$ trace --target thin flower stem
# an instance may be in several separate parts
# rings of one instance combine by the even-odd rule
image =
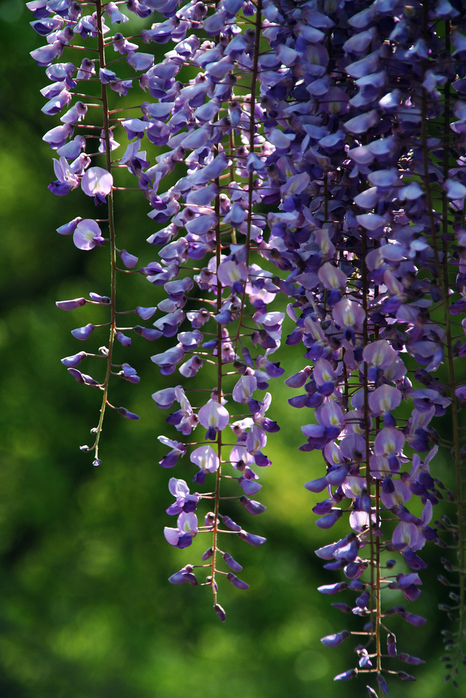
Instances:
[[[381,670],[381,642],[380,633],[381,611],[380,576],[380,541],[378,536],[374,536],[373,524],[371,520],[371,514],[369,514],[370,578],[371,593],[370,606],[370,615],[372,620],[375,611],[375,632],[377,665],[376,669],[379,674]],[[364,412],[364,427],[366,471],[366,488],[369,495],[372,491],[372,478],[370,466],[370,436],[371,430],[369,425],[370,419],[368,375],[368,364],[364,360],[363,368]],[[366,260],[367,254],[367,236],[365,231],[362,235],[362,302],[365,315],[363,325],[364,346],[368,346],[369,340],[368,315],[369,311],[368,304],[368,272]],[[379,527],[380,506],[379,481],[377,480],[375,495],[375,504],[376,526]],[[374,593],[375,595],[375,610],[374,607]]]
[[[117,261],[113,189],[108,196],[108,221],[110,240],[110,262],[111,268],[110,275],[111,291],[110,296],[111,300],[110,305],[110,326],[106,373],[103,385],[103,394],[96,434],[94,445],[96,461],[98,460],[100,439],[102,432],[105,413],[108,402],[108,394],[112,365],[113,351],[116,332],[116,267]],[[111,157],[110,134],[109,113],[106,84],[101,83],[101,92],[103,119],[103,127],[106,161],[106,169],[111,172],[112,164]],[[96,12],[98,31],[99,58],[101,67],[105,67],[105,53],[102,27],[103,23],[101,0],[96,0]]]
[[[220,489],[222,470],[222,431],[219,430],[216,438],[219,466],[216,472],[216,484],[214,498],[214,520],[212,534],[213,539],[212,543],[211,578],[210,582],[214,598],[214,607],[217,603],[217,587],[215,576],[217,569],[216,562],[219,551],[217,543],[219,528],[219,523]],[[222,341],[222,326],[218,322],[217,329],[217,339],[218,343],[217,360],[217,400],[221,405],[223,393],[223,369],[221,343]],[[220,194],[217,194],[215,201],[215,211],[217,219],[216,232],[216,267],[218,271],[221,260],[221,254],[222,246],[220,230]],[[217,273],[217,282],[216,289],[217,293],[216,304],[217,313],[221,312],[222,302],[222,285]],[[216,146],[215,151],[219,151]],[[216,183],[218,187],[218,178]]]
[[[427,123],[427,90],[422,87],[422,126],[421,135],[426,196],[429,210],[431,235],[436,270],[442,294],[445,323],[445,337],[449,391],[451,403],[452,440],[451,447],[455,468],[456,500],[458,527],[454,549],[457,549],[459,576],[459,620],[458,641],[456,649],[456,660],[458,667],[462,661],[462,644],[465,632],[466,593],[465,580],[465,548],[464,525],[465,512],[463,507],[460,432],[457,397],[455,393],[458,383],[455,375],[452,326],[449,300],[450,290],[448,260],[449,205],[446,194],[442,189],[441,193],[442,221],[442,231],[441,252],[435,220],[434,202],[429,175],[429,153]],[[443,128],[443,148],[444,152],[443,175],[445,181],[449,175],[450,112],[450,85],[447,80],[444,91]],[[449,22],[445,22],[445,47],[449,56],[451,50],[450,28]],[[423,32],[427,33],[427,25],[429,2],[423,1]],[[424,73],[427,69],[426,60],[424,62]]]
[[[453,348],[452,325],[448,299],[450,285],[449,280],[448,257],[448,204],[446,193],[442,191],[443,233],[443,259],[442,274],[443,291],[442,295],[445,308],[445,326],[447,350],[447,360],[451,405],[453,453],[455,465],[456,490],[458,565],[460,570],[459,579],[459,622],[457,654],[456,659],[458,667],[461,665],[462,659],[461,645],[465,632],[466,597],[465,578],[465,548],[463,496],[458,404],[455,392],[458,382],[455,372]],[[443,169],[444,181],[448,178],[449,163],[448,159],[450,136],[450,83],[446,82],[444,90],[444,122],[443,143],[445,155],[443,163]],[[449,22],[445,22],[445,44],[448,55],[450,52],[450,27]]]
[[[249,152],[254,154],[255,146],[255,134],[256,126],[254,114],[255,114],[256,97],[258,78],[258,69],[260,49],[260,42],[262,31],[262,0],[258,0],[257,5],[255,23],[254,56],[251,77],[251,86],[250,93],[251,97],[250,104],[249,143]],[[248,207],[247,222],[246,245],[246,263],[249,269],[251,241],[251,233],[253,217],[254,170],[251,168],[248,179]],[[235,352],[238,345],[240,332],[241,331],[245,304],[246,291],[244,289],[241,300],[241,307],[237,332],[234,343],[235,347]]]

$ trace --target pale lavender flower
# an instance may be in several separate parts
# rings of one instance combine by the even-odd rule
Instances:
[[[73,233],[73,241],[76,247],[87,252],[97,246],[100,246],[104,240],[99,225],[92,219],[83,219],[78,222]]]
[[[112,189],[113,185],[113,178],[112,174],[103,168],[99,167],[93,167],[88,169],[82,178],[81,182],[81,186],[85,194],[91,197],[94,197],[95,203],[105,203],[106,198]]]
[[[199,502],[199,495],[190,493],[189,488],[184,480],[176,478],[170,478],[169,487],[170,493],[175,497],[176,502],[167,509],[167,513],[173,515],[178,515],[183,511],[187,513],[195,511],[197,507],[197,503]]]
[[[202,472],[216,472],[220,465],[218,456],[210,445],[202,446],[195,449],[190,455],[191,462],[198,466]]]
[[[197,516],[192,512],[187,513],[183,511],[178,517],[177,522],[177,528],[165,527],[164,532],[165,539],[172,545],[179,548],[184,548],[190,546],[197,532],[198,528]]]
[[[184,456],[186,452],[186,448],[185,444],[169,439],[162,435],[160,435],[156,438],[164,445],[172,449],[167,455],[163,457],[159,463],[162,467],[166,468],[170,468],[175,466],[180,456]]]
[[[211,398],[204,406],[200,408],[198,415],[199,423],[208,430],[206,437],[208,439],[215,439],[218,432],[223,430],[229,424],[229,414],[225,407],[216,400]]]

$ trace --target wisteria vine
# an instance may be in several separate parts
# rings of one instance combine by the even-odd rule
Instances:
[[[226,548],[232,534],[255,547],[266,540],[235,522],[237,503],[253,516],[266,509],[255,497],[261,488],[257,469],[271,465],[266,450],[268,434],[280,429],[267,415],[274,381],[285,373],[273,354],[279,349],[285,313],[295,325],[285,344],[302,347],[305,363],[285,384],[302,392],[288,401],[302,412],[303,451],[321,450],[325,470],[305,487],[325,498],[313,507],[319,528],[327,530],[344,517],[351,532],[315,551],[337,580],[318,588],[323,595],[346,594],[334,607],[361,618],[361,630],[343,630],[321,639],[324,645],[335,647],[352,635],[357,641],[357,667],[336,675],[335,680],[376,677],[367,688],[370,697],[388,693],[387,677],[414,680],[394,659],[415,666],[423,661],[398,649],[390,618],[397,615],[415,627],[425,621],[404,606],[384,607],[381,592],[396,590],[410,603],[419,597],[425,543],[456,550],[456,557],[443,559],[451,604],[444,605],[452,629],[445,630],[447,679],[457,686],[460,665],[465,662],[465,558],[464,459],[466,455],[462,409],[466,402],[466,376],[462,367],[466,349],[466,155],[466,8],[461,0],[370,1],[320,0],[221,0],[217,3],[152,0],[122,2],[37,0],[26,4],[34,14],[33,29],[48,42],[31,54],[51,82],[43,89],[44,113],[61,119],[43,138],[56,152],[51,192],[61,197],[80,187],[104,217],[75,218],[57,229],[83,251],[107,247],[110,260],[109,293],[57,302],[67,312],[90,303],[108,307],[108,323],[88,324],[71,331],[82,342],[108,329],[108,341],[95,352],[80,351],[61,360],[76,381],[102,391],[102,401],[93,444],[80,447],[100,466],[99,446],[107,407],[132,420],[138,416],[111,403],[114,380],[140,382],[134,367],[118,358],[135,332],[162,349],[150,357],[163,376],[182,375],[152,396],[159,409],[171,410],[166,420],[184,439],[158,435],[167,451],[159,463],[166,469],[187,458],[196,468],[192,487],[176,476],[168,481],[174,501],[167,510],[177,523],[164,529],[167,542],[178,548],[188,548],[199,533],[210,540],[202,559],[175,572],[169,581],[210,587],[217,616],[226,618],[217,596],[224,577],[239,589],[246,589],[241,566]],[[157,260],[139,268],[138,256],[122,248],[113,202],[127,192],[122,169],[134,176],[156,230],[147,241],[157,249]],[[167,294],[157,305],[121,310],[120,279],[137,272]],[[438,478],[435,465],[439,447],[451,453],[452,485],[447,488]],[[104,367],[100,380],[76,368],[97,358]],[[434,509],[440,498],[449,501],[452,514],[435,521]],[[146,322],[157,316],[151,327],[120,324],[131,313]],[[447,414],[450,434],[435,426]],[[124,243],[135,248],[140,244],[134,232]],[[146,285],[145,298],[155,297]]]

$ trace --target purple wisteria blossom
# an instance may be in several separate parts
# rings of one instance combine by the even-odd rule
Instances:
[[[87,252],[97,246],[99,246],[104,242],[99,225],[92,219],[83,219],[77,223],[73,233],[73,241],[76,247]]]
[[[81,181],[81,186],[84,193],[88,196],[93,197],[96,203],[105,203],[105,199],[111,191],[113,184],[113,177],[111,173],[100,167],[92,167],[86,171]]]
[[[131,350],[140,336],[155,343],[150,365],[162,376],[152,396],[157,408],[169,410],[166,435],[157,438],[168,451],[158,461],[163,468],[197,468],[193,480],[199,492],[191,493],[185,480],[172,476],[168,489],[175,499],[166,512],[177,517],[176,527],[164,527],[167,543],[182,550],[197,536],[210,539],[198,570],[191,562],[170,577],[170,583],[210,586],[215,613],[226,620],[217,596],[224,578],[241,591],[249,586],[237,576],[242,566],[220,546],[232,536],[257,547],[265,537],[244,530],[242,520],[266,510],[255,497],[262,487],[257,470],[270,465],[277,424],[273,417],[274,383],[284,374],[287,387],[300,392],[290,398],[306,442],[297,446],[302,453],[321,452],[321,467],[305,485],[311,496],[323,494],[310,505],[322,537],[334,529],[341,538],[316,550],[330,579],[318,589],[324,596],[344,595],[334,606],[352,615],[352,628],[325,635],[321,643],[332,648],[357,633],[356,667],[336,674],[335,681],[347,681],[363,673],[370,697],[388,694],[390,675],[409,682],[413,677],[392,667],[399,661],[421,663],[400,649],[389,618],[396,614],[416,628],[425,620],[401,606],[386,608],[391,591],[412,604],[420,596],[427,565],[423,556],[427,545],[446,546],[439,534],[449,535],[458,552],[454,565],[445,561],[454,607],[443,605],[458,629],[447,636],[448,680],[457,685],[465,621],[464,444],[461,420],[466,391],[460,367],[466,352],[466,157],[465,7],[458,0],[405,3],[396,0],[350,2],[221,0],[213,6],[187,0],[149,0],[101,4],[38,0],[26,4],[34,15],[33,28],[47,43],[30,54],[51,81],[43,90],[45,114],[59,120],[42,138],[57,154],[51,191],[58,196],[86,194],[104,212],[96,219],[77,217],[57,229],[83,251],[107,246],[111,265],[110,290],[56,303],[69,312],[94,303],[109,319],[99,325],[84,321],[71,335],[90,344],[107,327],[108,343],[97,350],[73,353],[61,360],[77,382],[102,392],[102,406],[93,449],[96,462],[111,380],[139,383],[138,371],[116,354]],[[145,254],[138,251],[136,222],[120,248],[116,198],[125,206],[126,178],[131,176],[153,227]],[[149,282],[142,305],[127,310],[116,294],[118,275]],[[449,492],[438,479],[437,459],[444,448],[457,492]],[[92,357],[107,364],[101,382],[75,368]],[[436,521],[433,511],[443,498],[451,500],[455,522]],[[123,34],[130,12],[143,28],[137,36]],[[123,326],[126,313],[152,326]],[[285,351],[280,351],[284,322],[289,328]],[[302,356],[302,365],[290,369],[289,356]],[[127,408],[113,408],[130,420],[138,417]],[[236,506],[240,524],[229,516]],[[79,45],[80,65],[72,60]]]
[[[194,537],[196,536],[198,524],[196,515],[191,512],[183,512],[178,516],[177,523],[177,528],[165,527],[164,531],[164,535],[167,541],[172,545],[179,548],[184,548],[191,545]]]

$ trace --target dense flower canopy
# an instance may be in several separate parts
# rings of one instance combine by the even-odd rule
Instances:
[[[76,219],[57,228],[85,252],[104,245],[111,251],[110,294],[57,302],[64,311],[90,303],[109,306],[108,343],[95,354],[81,352],[61,360],[78,382],[102,390],[103,398],[94,444],[81,449],[94,452],[94,465],[100,465],[99,442],[113,376],[135,383],[140,379],[130,364],[114,364],[114,340],[128,348],[133,331],[156,344],[151,359],[163,376],[175,376],[172,387],[157,390],[152,397],[182,441],[160,434],[159,441],[169,450],[159,464],[168,469],[184,458],[194,465],[194,494],[184,480],[172,476],[168,487],[175,500],[166,513],[177,516],[176,527],[165,527],[165,539],[176,548],[189,548],[197,535],[211,538],[200,564],[186,564],[170,581],[211,587],[216,614],[225,621],[225,612],[217,600],[223,576],[241,591],[249,586],[235,575],[243,569],[222,546],[232,533],[253,546],[265,541],[230,518],[232,500],[254,516],[266,510],[254,497],[261,489],[259,469],[269,466],[268,437],[280,428],[267,414],[272,402],[274,380],[289,372],[276,359],[286,315],[293,325],[284,346],[301,346],[302,370],[285,378],[286,385],[301,392],[289,400],[302,422],[303,451],[322,451],[323,471],[305,487],[325,497],[313,507],[318,527],[326,531],[344,518],[350,533],[316,551],[334,581],[318,588],[323,595],[345,594],[351,602],[334,604],[362,620],[358,631],[343,630],[321,639],[330,648],[358,633],[358,666],[335,676],[338,681],[364,675],[370,697],[388,693],[387,676],[412,680],[393,660],[416,664],[421,661],[399,650],[388,617],[397,615],[416,627],[425,621],[402,606],[385,609],[386,589],[401,592],[408,603],[418,598],[426,565],[421,554],[426,543],[446,546],[439,532],[452,533],[459,554],[448,583],[455,606],[446,608],[455,628],[446,634],[448,675],[454,684],[463,658],[465,583],[461,409],[464,405],[465,257],[466,10],[462,1],[337,0],[221,0],[213,6],[196,1],[150,0],[116,3],[38,0],[27,3],[34,16],[33,27],[48,43],[31,54],[52,82],[44,89],[45,113],[62,121],[43,136],[57,155],[52,193],[63,196],[78,188],[108,212],[106,220]],[[113,201],[124,187],[117,186],[120,167],[132,173],[155,230],[148,240],[157,259],[141,268],[136,254],[118,247]],[[166,294],[156,307],[137,306],[133,312],[153,327],[122,327],[115,281],[117,272],[138,272]],[[434,469],[439,445],[450,450],[457,492],[447,494]],[[105,358],[105,375],[99,382],[74,367],[92,355]],[[453,501],[455,524],[433,521],[435,504],[444,497]],[[123,36],[123,26],[133,14],[143,27],[137,35]],[[98,327],[90,323],[72,331],[73,337],[86,342]],[[448,413],[451,431],[444,441],[437,432],[436,422]],[[72,47],[86,48],[88,39],[92,48],[84,59]],[[121,406],[118,413],[132,420],[138,416]],[[211,506],[199,523],[201,505]],[[159,44],[169,45],[161,61]],[[200,374],[204,383],[189,381]],[[128,243],[138,245],[136,232]]]

